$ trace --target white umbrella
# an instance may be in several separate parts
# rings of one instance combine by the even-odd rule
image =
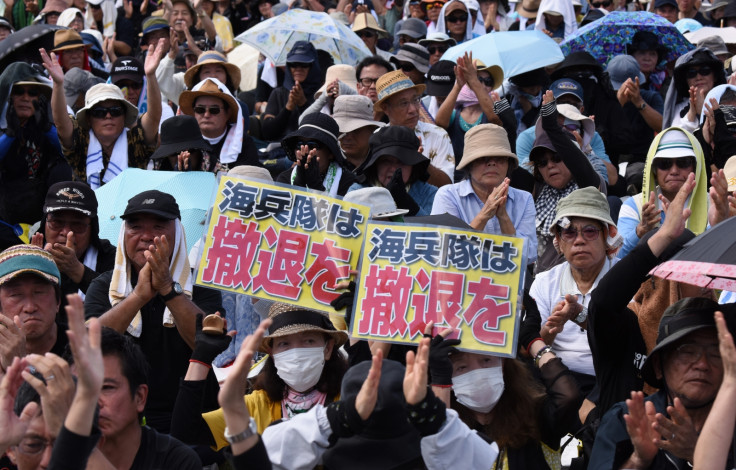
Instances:
[[[684,34],[685,38],[691,43],[696,44],[709,37],[714,36],[718,36],[722,38],[726,44],[736,44],[736,27],[714,28],[716,27],[703,27],[694,32]]]

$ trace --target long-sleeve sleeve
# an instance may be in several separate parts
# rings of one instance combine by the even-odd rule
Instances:
[[[86,468],[88,460],[101,436],[99,429],[94,425],[90,436],[82,436],[69,430],[63,425],[54,444],[48,470],[76,470]]]
[[[498,456],[499,450],[495,442],[490,444],[461,421],[456,411],[447,408],[445,421],[438,433],[423,437],[420,443],[423,460],[429,470],[436,470],[452,468],[463,469],[472,469],[489,468]]]
[[[516,152],[516,140],[518,124],[512,108],[507,100],[505,98],[494,103],[494,111],[501,121],[503,127],[507,133],[510,146],[512,152]]]
[[[540,369],[541,377],[547,391],[547,398],[542,409],[541,430],[542,439],[548,446],[555,448],[559,445],[560,439],[568,433],[576,431],[578,426],[578,410],[582,404],[583,398],[576,381],[571,372],[563,363],[561,359],[555,358],[544,364]]]
[[[165,55],[162,59],[156,71],[156,76],[161,92],[166,99],[171,101],[178,105],[179,103],[179,96],[186,88],[184,80],[184,73],[175,73],[175,67],[174,60],[170,59],[168,55]]]
[[[253,447],[244,453],[232,456],[230,460],[232,465],[235,470],[270,470],[273,468],[270,461],[265,447],[262,438],[259,437],[258,443]]]
[[[171,436],[187,444],[196,445],[214,446],[215,442],[211,432],[201,414],[203,408],[202,404],[206,386],[206,380],[196,381],[191,381],[185,380],[181,382],[172,414],[171,425]]]
[[[332,430],[328,421],[326,408],[321,405],[316,405],[307,412],[295,416],[290,420],[267,427],[262,436],[265,446],[274,469],[295,470],[312,470],[321,460],[322,456],[329,446],[329,439],[332,434]]]

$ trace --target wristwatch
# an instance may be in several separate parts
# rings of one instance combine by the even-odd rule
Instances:
[[[224,432],[224,437],[227,442],[231,444],[241,442],[254,435],[257,434],[257,426],[255,421],[251,416],[248,427],[240,433],[234,435],[230,434],[229,430],[226,426]]]
[[[583,306],[583,308],[581,312],[576,316],[574,320],[573,320],[576,324],[581,325],[587,320],[588,314],[588,310],[586,306]]]
[[[178,282],[172,282],[172,289],[168,294],[164,295],[161,296],[165,302],[167,302],[172,299],[180,295],[184,292],[181,286]]]
[[[642,102],[641,106],[639,107],[639,111],[641,111],[646,108],[647,105],[646,102]]]

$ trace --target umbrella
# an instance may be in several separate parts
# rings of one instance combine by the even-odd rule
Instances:
[[[100,227],[99,236],[116,245],[122,221],[120,217],[124,211],[129,199],[143,191],[156,189],[174,196],[178,203],[187,240],[187,251],[204,235],[206,215],[211,203],[211,196],[216,186],[215,174],[200,171],[184,172],[152,171],[133,168],[128,168],[111,181],[95,191],[98,202],[98,215]]]
[[[66,29],[60,26],[43,24],[36,24],[27,26],[12,34],[0,42],[0,70],[4,69],[9,64],[16,61],[23,61],[41,64],[39,49],[44,48],[48,51],[53,48],[54,34],[57,29]]]
[[[713,36],[717,36],[722,38],[726,44],[736,44],[736,27],[714,28],[716,27],[703,27],[696,31],[684,34],[685,36],[691,43],[696,44],[709,37]]]
[[[241,91],[246,91],[255,89],[257,85],[258,69],[259,51],[247,44],[241,44],[227,54],[228,62],[232,63],[240,68],[241,72],[241,79],[239,87]]]
[[[733,235],[736,231],[736,217],[731,217],[689,241],[675,256],[653,269],[650,274],[662,278],[709,288],[736,291],[736,239]]]
[[[613,56],[627,53],[627,47],[631,42],[636,32],[643,31],[653,32],[659,39],[659,45],[667,47],[666,62],[675,60],[683,54],[695,48],[677,29],[674,25],[662,17],[649,12],[621,12],[615,11],[579,29],[560,44],[562,51],[566,56],[576,51],[585,51],[591,54],[604,67]]]
[[[355,65],[365,57],[373,55],[362,40],[345,25],[335,20],[326,13],[297,9],[293,9],[260,23],[237,36],[236,40],[250,45],[259,50],[277,65],[286,65],[286,56],[296,41],[309,41],[318,49],[328,52],[333,58],[336,63],[351,65]]]
[[[499,65],[503,70],[505,79],[526,72],[562,62],[564,58],[559,46],[554,40],[540,31],[533,30],[531,31],[518,31],[496,32],[490,33],[450,48],[443,54],[442,59],[455,62],[467,52],[473,52],[473,59],[479,59],[486,65]]]

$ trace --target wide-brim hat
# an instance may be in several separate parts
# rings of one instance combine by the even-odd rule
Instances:
[[[418,151],[420,143],[413,130],[403,126],[392,126],[382,127],[372,134],[369,140],[369,144],[371,149],[371,155],[364,167],[364,171],[372,167],[383,156],[393,156],[406,165],[415,166],[422,170],[426,171],[430,163],[429,159]]]
[[[204,96],[219,98],[228,104],[228,121],[236,124],[239,111],[239,107],[237,102],[233,96],[224,90],[227,90],[226,86],[217,80],[212,78],[208,78],[201,82],[197,91],[183,91],[180,96],[179,101],[180,107],[183,113],[194,117],[194,112],[193,108],[197,98]]]
[[[517,10],[518,14],[525,18],[536,18],[538,14],[539,7],[542,0],[522,0],[521,4]]]
[[[514,160],[518,165],[518,156],[511,151],[507,133],[504,128],[497,125],[488,123],[475,126],[466,133],[464,139],[464,149],[462,158],[457,167],[458,170],[462,169],[469,165],[475,160],[486,157],[506,157]]]
[[[326,72],[324,83],[314,94],[315,99],[325,92],[328,85],[336,79],[345,84],[357,92],[357,81],[355,67],[345,64],[336,64],[329,67]]]
[[[409,212],[409,210],[397,208],[396,204],[388,189],[374,186],[362,188],[348,192],[343,199],[344,201],[364,205],[370,207],[372,219],[388,218],[403,215]]]
[[[273,339],[293,334],[305,332],[321,332],[331,337],[335,342],[335,348],[338,348],[347,342],[348,338],[347,333],[336,329],[330,320],[327,313],[305,308],[300,306],[276,302],[271,305],[267,317],[272,319],[272,323],[268,330],[268,336],[263,339],[260,347],[260,351],[269,352],[271,348]]]
[[[426,74],[429,69],[429,59],[430,55],[428,50],[423,46],[413,43],[405,43],[394,56],[390,58],[390,61],[396,65],[398,70],[401,66],[401,62],[409,62],[415,66],[422,74]]]
[[[562,219],[576,217],[591,219],[598,221],[608,226],[616,226],[610,215],[610,208],[606,197],[596,187],[585,187],[574,191],[567,196],[558,201],[556,208],[556,214],[552,224],[554,228]]]
[[[17,277],[23,274],[33,274],[40,277],[53,284],[58,286],[60,282],[60,273],[50,253],[34,245],[17,245],[6,249],[0,253],[0,286]]]
[[[475,59],[474,63],[478,71],[484,71],[488,72],[491,76],[494,82],[493,88],[499,88],[503,84],[504,78],[504,73],[502,68],[497,65],[493,65],[487,66],[479,59]]]
[[[369,97],[361,95],[341,95],[336,98],[334,103],[332,117],[338,125],[340,133],[347,133],[367,126],[382,127],[386,124],[373,120],[373,104]]]
[[[290,160],[296,161],[296,152],[299,140],[316,140],[326,146],[337,162],[342,162],[344,158],[338,144],[339,127],[335,120],[329,115],[319,112],[315,112],[307,115],[303,118],[298,129],[287,135],[282,141],[282,146],[286,152]]]
[[[119,101],[124,108],[125,112],[125,127],[132,127],[138,118],[138,108],[126,100],[120,88],[112,84],[101,83],[95,85],[86,92],[85,97],[85,106],[77,112],[76,117],[79,125],[84,129],[89,129],[90,126],[87,114],[89,110],[99,103],[108,100],[112,100]]]
[[[390,96],[408,89],[415,89],[420,96],[427,87],[423,84],[415,85],[409,77],[402,70],[397,70],[386,73],[377,79],[376,86],[378,99],[374,104],[374,110],[378,111],[382,110],[382,105]]]
[[[429,33],[426,38],[417,42],[426,48],[435,43],[446,43],[450,46],[453,46],[457,44],[457,41],[446,34],[441,32]]]
[[[49,99],[51,98],[52,87],[48,84],[43,82],[30,79],[26,79],[13,83],[13,87],[18,86],[35,87],[38,91]]]
[[[202,67],[207,64],[214,64],[222,66],[225,70],[230,79],[235,90],[237,90],[240,85],[241,77],[241,71],[239,67],[234,64],[228,62],[227,57],[217,51],[212,50],[202,53],[198,58],[197,63],[185,72],[184,77],[185,84],[188,89],[192,89],[196,85],[195,78],[199,73]]]
[[[161,141],[160,145],[150,157],[152,159],[157,159],[179,154],[181,151],[193,149],[208,151],[213,150],[210,145],[202,136],[197,120],[192,116],[184,114],[166,119],[161,125],[160,135]]]
[[[592,136],[595,134],[595,125],[592,119],[582,114],[575,106],[568,104],[560,104],[556,106],[558,111],[565,118],[576,121],[580,121],[585,134]]]
[[[351,30],[356,33],[362,30],[366,29],[370,29],[374,31],[381,37],[388,37],[389,33],[384,29],[379,26],[375,18],[369,13],[360,13],[356,15]]]
[[[90,46],[85,44],[80,34],[71,29],[58,29],[54,35],[54,46],[51,52],[57,52],[70,49],[87,48]]]

